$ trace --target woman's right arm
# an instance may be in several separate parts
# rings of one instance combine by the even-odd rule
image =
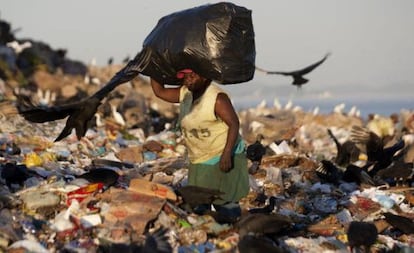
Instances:
[[[174,103],[178,103],[179,102],[180,88],[166,88],[165,89],[164,84],[160,84],[159,82],[152,78],[151,77],[150,81],[152,89],[154,93],[157,97],[162,99],[168,102]]]

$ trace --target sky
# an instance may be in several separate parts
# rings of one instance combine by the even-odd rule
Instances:
[[[330,56],[322,65],[306,76],[311,80],[299,90],[291,84],[291,78],[278,75],[267,75],[256,71],[253,80],[245,83],[223,86],[238,107],[253,106],[265,100],[270,107],[276,97],[282,104],[290,100],[303,107],[330,106],[344,102],[349,109],[354,104],[369,110],[377,110],[383,112],[394,111],[401,107],[413,109],[414,93],[413,83],[414,63],[414,14],[414,1],[410,0],[349,0],[345,1],[333,0],[286,0],[258,1],[239,0],[232,2],[252,10],[256,49],[256,66],[269,70],[288,71],[299,69],[319,60],[329,51]],[[13,29],[22,28],[15,34],[18,39],[27,38],[48,43],[53,49],[64,48],[68,50],[67,58],[90,63],[93,58],[100,65],[105,65],[109,58],[113,57],[115,63],[121,63],[126,56],[132,57],[142,49],[142,43],[161,17],[177,11],[219,1],[184,0],[176,1],[155,0],[149,1],[126,0],[120,1],[91,0],[83,1],[40,0],[34,1],[12,0],[1,0],[0,11],[0,18],[11,23]]]

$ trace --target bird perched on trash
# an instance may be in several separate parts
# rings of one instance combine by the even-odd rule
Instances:
[[[365,128],[357,126],[353,126],[351,132],[351,139],[353,142],[362,144],[365,146],[367,157],[368,162],[376,162],[372,169],[367,173],[373,177],[379,170],[387,168],[392,162],[395,154],[400,150],[404,148],[405,144],[404,140],[402,139],[396,142],[394,145],[386,147],[383,139],[373,132]]]
[[[274,235],[278,234],[283,231],[287,231],[292,225],[291,219],[287,216],[282,215],[274,213],[269,214],[261,213],[252,213],[254,214],[249,214],[241,218],[235,225],[235,227],[238,231],[240,238],[248,234],[259,235]]]
[[[249,213],[264,213],[268,214],[272,212],[273,212],[276,202],[277,198],[274,196],[270,196],[269,199],[269,203],[263,207],[259,208],[253,208],[248,210]]]
[[[411,219],[410,218],[399,215],[396,215],[389,212],[383,214],[385,218],[385,221],[393,227],[401,231],[405,234],[410,235],[410,234],[414,234],[414,221]]]
[[[124,168],[133,168],[134,166],[134,164],[129,162],[125,162],[112,160],[108,159],[100,158],[96,158],[92,160],[92,162],[91,167],[95,168],[104,167],[112,167],[120,169]]]
[[[384,169],[379,171],[376,175],[378,177],[386,181],[391,184],[400,185],[401,185],[408,182],[407,181],[413,178],[414,171],[414,167],[413,162],[408,163],[403,161],[397,160],[398,161],[394,161],[391,165]],[[389,181],[392,180],[392,182]]]
[[[111,186],[115,185],[119,177],[119,174],[115,171],[111,169],[107,168],[94,168],[89,171],[75,177],[80,178],[87,180],[90,183],[103,183],[103,184],[105,188],[109,188]]]
[[[343,143],[340,143],[336,137],[331,130],[332,129],[327,129],[329,135],[334,141],[336,145],[337,150],[337,154],[335,159],[335,163],[340,166],[346,166],[349,164],[358,160],[360,154],[360,150],[359,149],[354,142],[348,140]]]
[[[291,71],[287,72],[279,71],[268,71],[260,68],[256,66],[256,70],[258,70],[267,74],[275,74],[289,76],[293,77],[293,80],[292,85],[294,85],[298,87],[299,88],[303,85],[307,83],[309,80],[303,77],[305,75],[309,73],[324,62],[328,57],[331,53],[327,53],[322,59],[306,67],[299,70]]]
[[[147,234],[145,240],[144,244],[138,243],[101,243],[98,247],[96,253],[112,253],[116,252],[121,253],[119,252],[132,253],[167,253],[174,252],[170,244],[166,235],[167,229],[161,228],[157,230],[152,234]]]
[[[261,163],[262,158],[265,154],[266,152],[266,148],[262,143],[263,138],[264,140],[264,136],[262,134],[258,134],[255,142],[247,146],[246,151],[246,156],[252,163],[252,164],[249,169],[249,173],[251,174],[255,174],[259,168],[259,166]]]
[[[363,252],[369,252],[370,247],[376,242],[378,235],[378,231],[375,224],[368,222],[352,221],[349,225],[347,232],[348,242],[349,247],[350,245],[350,250],[352,253],[354,248],[359,250],[363,247],[365,251]]]
[[[191,185],[187,185],[176,189],[176,191],[177,195],[181,196],[183,200],[183,202],[189,205],[192,209],[200,205],[207,204],[211,204],[216,200],[221,199],[221,194],[225,194],[219,190],[215,189],[213,189],[197,186]]]
[[[1,178],[5,179],[6,185],[10,188],[8,189],[12,189],[12,184],[18,184],[22,187],[24,183],[28,178],[36,176],[40,177],[45,178],[45,177],[38,174],[34,171],[29,170],[25,164],[17,164],[10,162],[8,162],[4,164],[0,164],[1,174]]]
[[[255,235],[246,235],[240,239],[237,246],[238,246],[239,253],[264,253],[262,252],[271,253],[279,253],[286,252],[278,246],[274,241],[267,237],[260,235],[259,236]]]

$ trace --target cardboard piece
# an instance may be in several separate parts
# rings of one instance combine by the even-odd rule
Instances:
[[[152,196],[156,196],[165,199],[169,199],[175,201],[177,200],[177,197],[174,191],[169,187],[165,185],[152,182],[144,179],[137,178],[130,181],[129,190],[140,193],[145,194]]]
[[[148,222],[155,219],[158,215],[165,203],[167,199],[140,193],[135,191],[123,190],[113,190],[112,187],[107,200],[110,204],[109,209],[104,214],[104,221],[103,225],[107,227],[112,227],[116,225],[123,225],[130,227],[138,234],[143,234]]]

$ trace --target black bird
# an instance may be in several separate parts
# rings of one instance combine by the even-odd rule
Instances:
[[[292,223],[291,219],[287,216],[282,215],[274,213],[269,214],[259,213],[252,213],[254,214],[249,214],[241,218],[235,225],[235,227],[238,231],[240,238],[244,238],[243,237],[248,234],[259,235],[276,235],[282,232],[285,232],[292,227]]]
[[[335,136],[330,129],[327,129],[328,133],[335,143],[337,148],[337,154],[335,159],[335,163],[340,166],[345,166],[358,160],[360,154],[360,150],[359,149],[354,142],[348,140],[341,144]]]
[[[366,250],[363,252],[370,252],[369,250],[372,245],[376,242],[378,236],[378,232],[376,227],[374,223],[356,221],[352,221],[349,226],[347,231],[348,243],[352,253],[354,248],[360,249],[362,247]]]
[[[108,60],[107,64],[110,66],[111,65],[112,65],[114,60],[113,57],[110,57]]]
[[[258,205],[263,205],[267,202],[266,201],[268,198],[264,192],[263,189],[260,191],[258,191],[256,197],[256,198],[252,201]]]
[[[376,181],[367,173],[368,167],[374,166],[370,163],[368,163],[362,167],[357,166],[353,164],[349,164],[344,172],[342,177],[343,181],[350,182],[354,182],[360,185],[362,184],[374,186],[377,185]]]
[[[378,177],[388,182],[391,180],[393,181],[389,183],[396,183],[394,184],[402,183],[400,184],[406,183],[409,179],[413,178],[414,168],[413,162],[409,163],[399,160],[395,160],[391,165],[384,169],[379,171],[376,175],[376,177]]]
[[[286,252],[278,246],[274,241],[269,238],[265,236],[257,235],[245,235],[244,237],[240,239],[237,246],[240,253],[265,253],[263,252],[270,253],[281,253]]]
[[[46,178],[38,174],[34,171],[29,170],[25,164],[17,164],[10,162],[8,162],[4,164],[0,164],[1,172],[1,177],[5,180],[6,184],[9,188],[10,189],[12,189],[12,184],[18,184],[22,187],[24,183],[28,178],[36,176],[44,178]]]
[[[317,176],[322,180],[326,182],[338,185],[343,176],[343,171],[339,168],[332,162],[328,160],[322,160],[320,161],[320,165],[315,171]]]
[[[206,210],[199,213],[203,215],[208,215],[214,218],[215,221],[220,224],[233,224],[238,221],[239,217],[233,216],[231,216],[223,212],[212,210]]]
[[[94,168],[89,171],[75,177],[84,179],[91,183],[103,183],[104,187],[107,188],[116,184],[118,180],[119,176],[119,174],[115,171],[111,169],[105,168]]]
[[[262,143],[263,138],[264,140],[264,136],[262,134],[258,134],[255,142],[247,146],[246,151],[246,156],[251,162],[252,160],[252,164],[249,169],[249,173],[251,174],[255,174],[259,168],[262,159],[266,152],[266,148]]]
[[[113,160],[105,159],[101,158],[97,158],[92,160],[92,167],[96,168],[101,167],[114,167],[119,169],[126,168],[132,168],[135,166],[131,163],[125,162],[121,162]]]
[[[157,230],[152,234],[147,234],[144,244],[136,243],[103,243],[99,245],[96,252],[99,253],[121,253],[119,252],[126,253],[167,253],[174,252],[170,244],[166,235],[167,229],[161,228]]]
[[[359,185],[363,184],[372,185],[376,185],[374,180],[371,177],[366,171],[367,167],[371,166],[368,162],[364,167],[359,167],[353,164],[348,165],[345,170],[339,168],[332,162],[328,160],[321,160],[321,165],[316,169],[316,173],[319,178],[324,181],[332,184],[337,185],[342,181],[349,182],[349,183],[353,182]]]
[[[410,234],[414,234],[414,221],[411,219],[403,216],[397,215],[388,212],[383,214],[387,223],[391,225],[393,227],[401,231],[405,234],[410,235]]]
[[[256,66],[256,69],[263,72],[267,74],[276,74],[288,76],[292,76],[293,80],[292,85],[298,86],[298,88],[307,83],[309,80],[303,77],[303,76],[307,74],[323,63],[327,58],[330,54],[331,53],[327,53],[322,59],[302,69],[294,71],[287,72],[279,71],[269,71],[261,69]]]
[[[366,150],[367,158],[369,162],[374,162],[375,164],[368,174],[373,177],[379,170],[387,168],[392,162],[395,154],[400,150],[404,148],[405,144],[404,140],[399,140],[393,146],[386,147],[383,139],[373,132],[365,128],[357,126],[353,126],[351,132],[351,138],[355,143],[359,143],[365,145]]]
[[[272,212],[274,209],[276,202],[277,198],[273,196],[269,197],[269,204],[265,205],[264,207],[258,208],[253,208],[248,210],[249,213],[264,213],[268,214]]]
[[[197,186],[191,185],[187,185],[176,189],[177,196],[178,195],[182,197],[184,203],[188,204],[192,209],[200,205],[211,204],[216,200],[222,199],[221,198],[221,194],[225,194],[219,190],[215,189],[213,189]]]
[[[75,129],[78,140],[79,139],[84,136],[88,128],[90,122],[93,118],[102,100],[114,89],[118,86],[131,80],[137,76],[143,69],[148,62],[148,52],[143,52],[138,54],[133,60],[129,61],[127,65],[114,75],[106,85],[91,96],[81,101],[59,106],[47,107],[18,107],[19,114],[23,116],[26,120],[37,123],[41,123],[61,119],[68,117],[65,127],[55,141],[58,141],[66,137]]]

